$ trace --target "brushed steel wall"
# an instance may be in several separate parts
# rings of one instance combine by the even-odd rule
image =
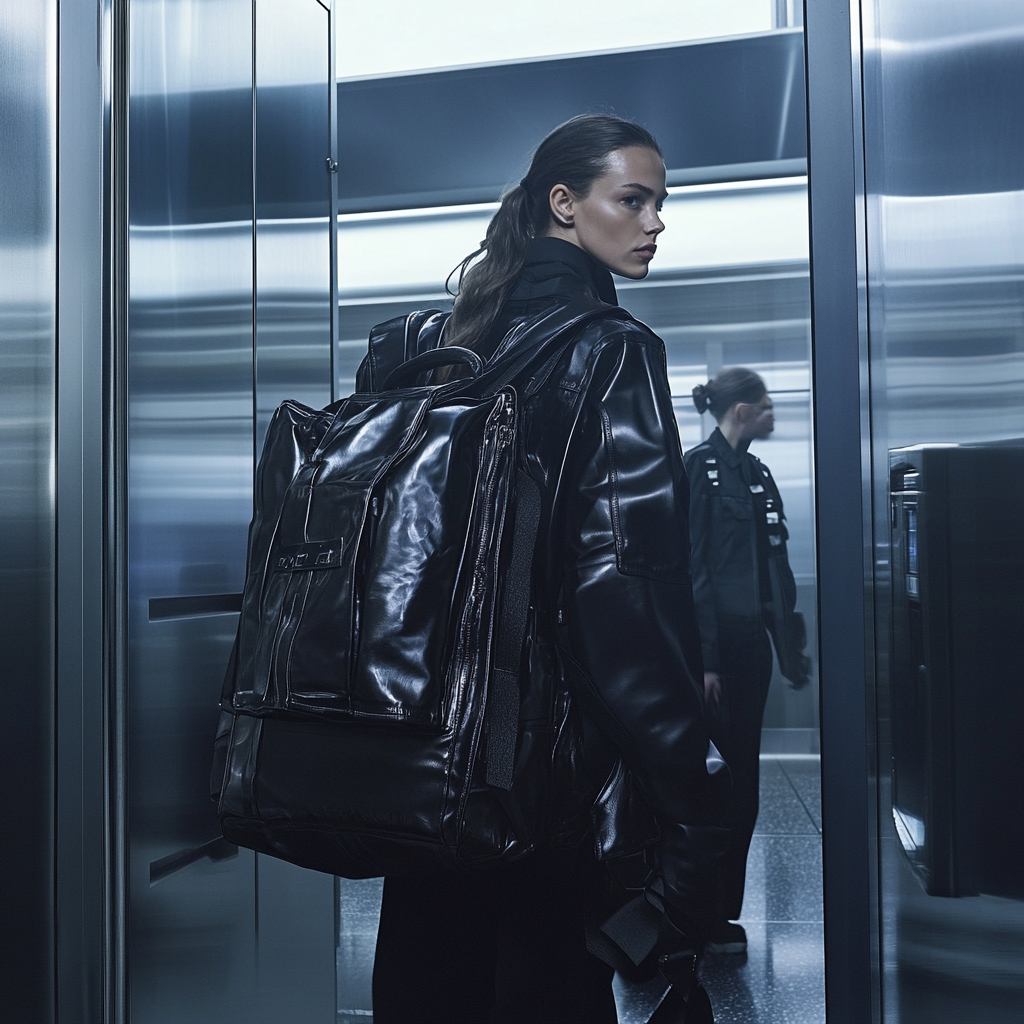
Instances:
[[[128,557],[129,655],[127,747],[129,882],[127,962],[132,1022],[330,1022],[334,1012],[333,879],[234,849],[222,841],[209,788],[209,769],[221,682],[236,624],[251,506],[254,459],[271,409],[285,396],[322,406],[331,394],[331,136],[329,120],[330,12],[315,0],[133,0],[130,10],[128,401]],[[306,107],[310,86],[319,82],[321,99],[311,115]],[[315,209],[305,202],[310,180],[318,184]]]
[[[1024,83],[1024,8],[1010,0],[981,0],[967,5],[947,0],[880,0],[860,6],[863,20],[865,221],[872,454],[874,469],[873,514],[879,778],[879,834],[883,1020],[905,1024],[983,1021],[987,1024],[1024,1019],[1024,903],[988,896],[954,899],[927,896],[902,855],[892,821],[889,765],[892,705],[889,674],[890,603],[888,449],[925,443],[981,442],[1024,437]],[[989,501],[1000,502],[1000,480],[992,479]],[[1001,743],[993,726],[990,743]]]
[[[0,2],[0,461],[0,688],[4,709],[0,731],[0,766],[5,825],[0,831],[0,862],[5,880],[0,888],[0,1014],[5,1020],[48,1021],[53,1013],[54,708],[54,553],[55,507],[53,477],[55,455],[57,3],[53,0],[32,3]]]
[[[222,842],[208,785],[210,740],[216,725],[218,690],[236,622],[221,596],[241,590],[252,475],[252,145],[251,140],[252,14],[250,0],[136,0],[130,7],[128,406],[128,674],[127,761],[129,1018],[134,1022],[251,1020],[255,990],[256,918],[254,854],[229,850]],[[236,172],[215,191],[195,188],[194,166],[210,148],[224,149]]]

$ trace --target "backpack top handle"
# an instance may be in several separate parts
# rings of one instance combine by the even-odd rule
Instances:
[[[480,356],[472,350],[457,346],[443,346],[422,353],[402,363],[393,370],[384,381],[381,390],[386,391],[414,384],[420,374],[439,367],[459,364],[468,366],[472,377],[478,377],[482,372],[484,363]]]

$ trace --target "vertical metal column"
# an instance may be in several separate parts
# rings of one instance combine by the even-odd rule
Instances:
[[[117,427],[113,415],[124,369],[116,345],[123,340],[123,318],[116,315],[123,301],[124,245],[117,242],[124,225],[123,195],[125,40],[127,0],[104,0],[100,3],[66,2],[60,6],[58,159],[59,245],[57,257],[59,314],[55,491],[57,510],[56,608],[56,823],[55,880],[58,928],[56,940],[56,1014],[61,1023],[121,1022],[121,879],[118,835],[123,827],[118,790],[121,779],[111,702],[119,676],[117,655],[123,635],[115,609],[123,577],[116,568],[116,496],[124,474],[117,471]]]
[[[859,283],[863,267],[863,234],[858,225],[862,200],[859,62],[855,69],[851,56],[851,41],[859,46],[858,4],[805,0],[807,82],[815,452],[818,557],[824,902],[825,920],[826,1001],[829,1024],[859,1024],[878,1019],[877,938],[873,923],[873,765],[869,756],[871,683],[870,636],[871,565],[870,538],[864,532],[863,502],[870,493],[870,462],[861,455],[866,435],[866,373],[862,373],[862,328]]]
[[[4,803],[4,826],[0,831],[0,922],[0,1019],[46,1023],[53,1019],[54,938],[53,871],[54,813],[54,500],[56,329],[57,0],[1,0],[0,5],[0,349],[0,691],[4,709],[0,724],[0,782]]]

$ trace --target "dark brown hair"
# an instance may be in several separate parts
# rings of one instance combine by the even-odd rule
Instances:
[[[697,385],[692,392],[694,404],[700,414],[708,409],[719,423],[728,411],[737,403],[756,403],[761,401],[767,393],[766,385],[760,375],[744,367],[734,367],[722,371],[705,385]]]
[[[533,237],[544,234],[550,225],[549,193],[556,184],[563,184],[582,199],[587,196],[595,180],[605,172],[610,153],[628,147],[650,148],[662,156],[659,145],[649,131],[638,124],[608,113],[582,114],[556,127],[536,148],[527,176],[504,194],[500,207],[491,220],[480,248],[455,268],[459,275],[457,296],[446,332],[445,344],[473,347],[486,337],[524,264],[527,244]]]

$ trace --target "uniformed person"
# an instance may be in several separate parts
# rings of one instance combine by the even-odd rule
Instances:
[[[741,913],[747,855],[758,812],[760,736],[772,668],[771,634],[781,671],[795,689],[809,682],[810,660],[805,656],[806,632],[803,617],[795,611],[796,588],[787,553],[787,532],[781,497],[767,466],[747,450],[752,440],[768,438],[774,429],[773,405],[761,376],[738,366],[693,389],[693,401],[699,413],[709,410],[719,424],[708,439],[686,453],[685,464],[691,487],[690,520],[694,596],[703,649],[705,695],[711,736],[732,770],[733,788],[729,847],[720,870],[719,908],[708,948],[712,952],[745,952],[747,938],[741,925],[734,923]]]

